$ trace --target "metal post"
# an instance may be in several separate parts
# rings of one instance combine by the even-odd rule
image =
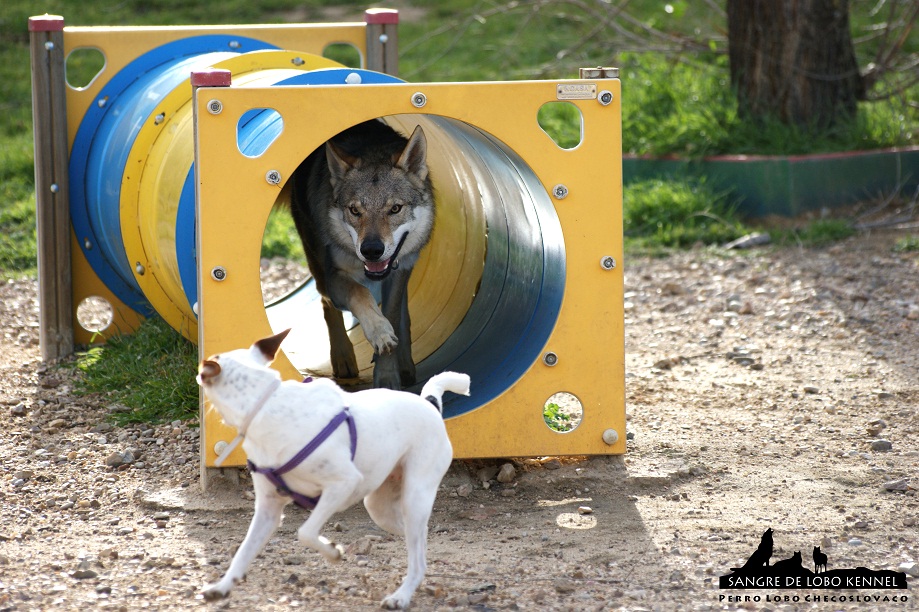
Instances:
[[[367,26],[367,47],[366,69],[388,74],[394,76],[398,76],[398,42],[397,37],[399,17],[398,10],[392,9],[374,8],[365,11],[365,22]]]
[[[35,154],[35,173],[40,329],[40,343],[42,359],[48,361],[55,360],[72,353],[74,348],[71,258],[71,226],[69,213],[68,140],[66,116],[66,86],[64,66],[64,21],[61,16],[46,15],[29,18],[31,57],[33,121]]]
[[[208,69],[191,73],[192,99],[195,153],[195,162],[196,252],[200,253],[200,238],[201,226],[198,220],[200,215],[197,209],[200,202],[197,191],[200,187],[199,170],[197,125],[200,119],[198,108],[198,94],[200,88],[221,88],[230,87],[232,83],[232,72],[224,69]],[[199,481],[201,489],[206,491],[210,477],[225,475],[238,484],[238,471],[234,468],[206,468],[206,452],[208,441],[206,437],[205,418],[205,399],[203,390],[199,388],[199,421],[201,425],[199,435]],[[197,293],[199,297],[198,309],[199,323],[198,348],[203,347],[203,310],[200,298],[202,291],[201,284],[206,276],[201,272],[199,259],[198,286]],[[208,111],[213,114],[219,114],[222,109],[218,100],[214,99],[210,103]],[[199,354],[199,359],[205,357]]]

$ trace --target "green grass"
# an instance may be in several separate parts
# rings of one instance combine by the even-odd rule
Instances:
[[[634,248],[684,248],[699,244],[709,245],[726,243],[741,236],[749,231],[736,213],[736,203],[728,192],[716,192],[702,180],[688,178],[680,180],[665,180],[654,179],[632,183],[625,187],[623,198],[623,217],[624,233],[630,246]]]
[[[899,239],[895,244],[893,248],[894,252],[900,253],[915,252],[919,252],[919,236],[915,235],[910,235],[910,236]]]
[[[848,219],[829,218],[813,221],[799,228],[793,229],[775,230],[770,232],[773,243],[782,246],[800,246],[819,247],[834,243],[854,235],[856,231]]]
[[[549,428],[557,432],[562,433],[570,431],[573,427],[569,416],[563,412],[558,404],[552,403],[547,403],[544,408],[544,420]]]
[[[75,391],[79,394],[102,393],[112,404],[119,403],[131,408],[130,412],[114,412],[112,418],[119,423],[138,422],[166,422],[178,419],[194,419],[198,413],[198,388],[194,378],[197,367],[197,348],[159,318],[152,318],[145,321],[133,335],[112,338],[104,345],[96,346],[77,354],[74,362],[67,367],[75,367],[83,374],[76,379]]]

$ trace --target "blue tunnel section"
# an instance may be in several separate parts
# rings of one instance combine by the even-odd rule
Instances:
[[[474,185],[485,211],[488,241],[483,274],[476,296],[460,324],[441,347],[418,364],[419,381],[446,369],[469,373],[474,383],[472,397],[445,396],[444,416],[457,417],[491,401],[509,389],[536,361],[557,320],[565,284],[565,258],[562,231],[554,207],[543,186],[522,158],[494,137],[460,121],[430,115],[429,121],[452,145],[451,155],[471,160],[475,170]],[[125,250],[121,224],[121,191],[130,152],[141,130],[166,95],[188,83],[190,73],[246,52],[278,49],[263,41],[237,36],[209,35],[186,38],[156,48],[130,63],[104,86],[82,119],[75,137],[70,163],[72,225],[79,244],[93,271],[120,301],[145,317],[156,314],[136,280]],[[197,303],[197,266],[195,248],[195,202],[194,167],[174,169],[184,180],[176,209],[175,230],[176,262],[188,309]],[[237,137],[241,153],[252,156],[262,153],[280,134],[284,124],[277,113],[268,108],[250,111],[239,120]],[[283,86],[402,83],[390,75],[349,68],[309,70],[292,77],[286,76],[270,85]],[[285,298],[287,307],[319,298],[310,280]]]

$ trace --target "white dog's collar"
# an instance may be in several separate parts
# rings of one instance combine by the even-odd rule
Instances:
[[[224,449],[219,455],[215,461],[215,466],[220,467],[222,464],[243,440],[248,428],[255,416],[261,409],[270,397],[278,388],[281,384],[281,379],[275,379],[272,382],[250,411],[246,414],[238,428],[238,434]]]

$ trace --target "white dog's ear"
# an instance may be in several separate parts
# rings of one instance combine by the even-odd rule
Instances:
[[[221,370],[220,366],[216,361],[210,360],[204,360],[199,364],[198,383],[204,385],[209,384],[214,378],[220,374]]]
[[[288,329],[273,336],[259,340],[254,345],[264,356],[268,362],[273,361],[281,344],[291,330],[289,327]]]

